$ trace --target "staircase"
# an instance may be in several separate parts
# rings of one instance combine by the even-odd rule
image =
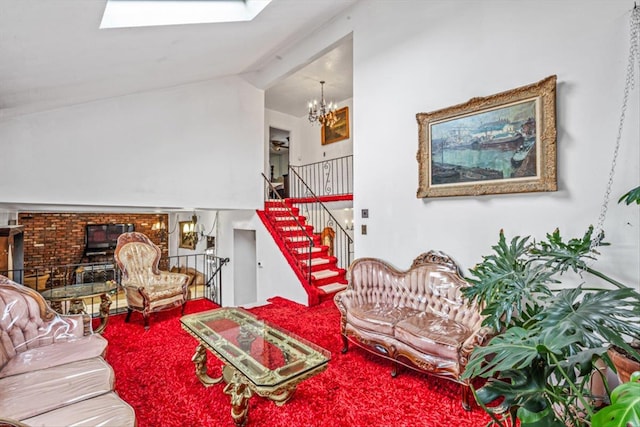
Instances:
[[[346,288],[347,283],[345,270],[337,266],[337,257],[329,255],[329,247],[321,245],[320,233],[315,232],[312,225],[307,224],[307,219],[300,215],[299,208],[295,207],[293,199],[270,199],[265,202],[265,207],[263,211],[258,210],[258,214],[302,284],[308,294],[310,307],[332,298],[334,294]]]

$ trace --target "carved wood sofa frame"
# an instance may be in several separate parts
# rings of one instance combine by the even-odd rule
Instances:
[[[470,285],[462,277],[456,264],[448,255],[433,250],[417,257],[408,271],[400,271],[382,260],[373,258],[362,258],[354,261],[349,268],[347,289],[337,294],[334,299],[341,314],[341,334],[343,342],[343,353],[347,352],[349,341],[369,351],[392,361],[392,377],[397,375],[398,363],[416,370],[461,383],[462,406],[469,411],[471,394],[468,382],[460,378],[475,347],[486,342],[491,335],[491,329],[482,326],[481,309],[475,305],[469,305],[459,290]]]

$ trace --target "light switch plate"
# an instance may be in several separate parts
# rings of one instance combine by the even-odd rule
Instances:
[[[362,209],[361,212],[361,217],[364,218],[368,218],[369,216],[369,214],[368,209]]]
[[[362,235],[366,235],[367,233],[367,226],[366,224],[362,224],[361,227],[361,233]]]

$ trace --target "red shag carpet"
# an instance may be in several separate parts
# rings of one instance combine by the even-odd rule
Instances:
[[[339,332],[339,314],[332,300],[309,308],[281,298],[273,298],[271,304],[248,310],[259,317],[276,324],[329,350],[333,354],[327,370],[301,383],[292,399],[280,408],[267,399],[255,396],[250,399],[248,426],[301,427],[358,427],[371,426],[478,427],[487,425],[489,418],[479,407],[468,413],[460,405],[460,390],[458,384],[405,369],[395,378],[391,378],[389,362],[354,346],[345,354],[341,353],[342,344]],[[180,328],[178,309],[152,315],[149,330],[145,331],[140,313],[133,313],[130,324],[124,323],[124,315],[111,316],[104,335],[109,341],[106,358],[113,367],[116,375],[116,392],[135,409],[139,427],[189,427],[202,426],[221,427],[232,426],[229,395],[223,394],[223,383],[205,388],[196,377],[191,360],[197,341]],[[214,304],[204,299],[187,302],[185,313],[193,313],[215,308]],[[210,376],[220,376],[221,363],[210,353],[208,359]]]

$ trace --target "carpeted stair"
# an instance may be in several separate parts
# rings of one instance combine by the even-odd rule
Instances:
[[[329,255],[329,247],[321,245],[320,235],[314,231],[313,226],[307,224],[304,216],[299,215],[299,210],[290,198],[284,201],[276,200],[265,201],[265,210],[257,212],[260,217],[303,285],[309,296],[309,305],[312,306],[331,298],[336,293],[347,287],[346,271],[338,266],[336,257]],[[311,281],[307,280],[310,265],[311,267]],[[313,240],[313,246],[310,246],[309,237]]]

